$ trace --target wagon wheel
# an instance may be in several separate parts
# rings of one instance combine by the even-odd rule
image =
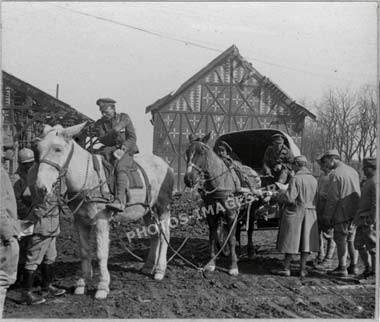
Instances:
[[[216,245],[217,247],[217,251],[219,251],[224,244],[229,232],[227,224],[222,220],[223,221],[219,221],[217,229],[217,241]],[[224,248],[221,252],[221,255],[226,257],[230,255],[230,247],[228,243],[227,243]]]

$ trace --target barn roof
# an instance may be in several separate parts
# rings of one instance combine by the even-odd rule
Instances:
[[[262,75],[253,67],[251,63],[247,62],[240,54],[238,48],[234,45],[228,48],[228,49],[218,56],[188,80],[184,83],[176,90],[161,98],[152,104],[146,107],[146,113],[153,112],[157,111],[180,95],[188,88],[197,82],[201,78],[205,76],[212,70],[221,63],[228,57],[232,55],[238,57],[238,58],[246,68],[259,77],[260,80],[273,91],[289,106],[298,114],[311,117],[313,120],[317,117],[303,106],[297,103],[293,100],[286,94],[274,83],[268,78]]]
[[[39,104],[33,109],[37,112],[46,113],[59,113],[63,115],[68,118],[76,118],[80,122],[88,121],[93,122],[91,118],[79,112],[68,104],[56,98],[32,85],[20,79],[9,73],[2,71],[3,85],[12,87],[18,91],[31,96]],[[29,106],[28,109],[32,109]]]

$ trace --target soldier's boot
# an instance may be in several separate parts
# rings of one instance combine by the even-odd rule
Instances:
[[[39,296],[32,291],[33,287],[35,272],[35,271],[25,269],[24,272],[24,280],[23,278],[24,284],[24,289],[22,295],[22,302],[27,304],[30,305],[35,305],[44,303],[47,300],[44,298]]]
[[[375,252],[371,252],[371,276],[375,276],[376,274],[376,252],[374,251]]]
[[[122,212],[125,210],[125,206],[127,202],[129,199],[129,190],[128,193],[129,187],[129,181],[128,176],[124,171],[117,174],[116,186],[115,201],[106,205],[107,208],[113,210],[113,211]]]
[[[300,272],[300,276],[301,278],[306,277],[308,273],[306,267],[308,257],[308,253],[306,252],[301,252],[301,259]]]
[[[291,276],[291,271],[290,269],[292,257],[293,257],[292,254],[285,254],[285,258],[283,264],[283,268],[280,269],[276,269],[272,270],[272,273],[276,275],[286,276],[287,277]]]
[[[350,265],[347,269],[348,274],[350,274],[356,276],[359,274],[359,270],[357,264],[350,264]]]
[[[43,264],[41,265],[42,277],[42,291],[49,294],[50,295],[55,296],[59,296],[65,294],[66,290],[56,287],[52,284],[54,279],[54,269],[52,264]]]

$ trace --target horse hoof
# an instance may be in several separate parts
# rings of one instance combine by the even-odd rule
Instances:
[[[76,295],[84,295],[85,293],[85,287],[83,286],[79,286],[75,288],[74,293]]]
[[[163,280],[165,274],[163,273],[155,273],[154,276],[154,280],[159,281]]]
[[[210,272],[214,272],[216,267],[215,265],[207,265],[205,268],[206,271]]]
[[[97,290],[97,291],[95,295],[95,299],[106,299],[108,294],[108,292],[104,290]]]
[[[238,269],[239,268],[233,268],[229,270],[229,275],[233,276],[237,276],[239,274]]]

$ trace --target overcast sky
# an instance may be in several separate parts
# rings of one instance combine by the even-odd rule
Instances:
[[[95,102],[98,97],[111,97],[116,100],[118,111],[128,112],[135,124],[140,151],[151,152],[153,129],[144,108],[178,87],[222,52],[233,44],[237,46],[241,54],[262,74],[268,77],[296,101],[305,100],[309,109],[329,87],[354,89],[366,84],[376,85],[377,70],[376,3],[277,3],[181,2],[146,3],[126,2],[122,3],[28,2],[2,2],[3,47],[2,65],[4,70],[55,96],[56,83],[60,84],[59,98],[93,119],[97,119],[100,115]]]

